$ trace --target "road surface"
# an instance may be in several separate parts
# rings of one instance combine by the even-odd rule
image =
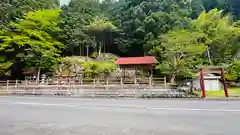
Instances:
[[[240,122],[240,101],[219,101],[197,100],[171,100],[167,99],[151,100],[126,100],[104,99],[88,99],[66,98],[27,97],[6,97],[0,96],[0,135],[240,135],[240,130],[239,126]]]

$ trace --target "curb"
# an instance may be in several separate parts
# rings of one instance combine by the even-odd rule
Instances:
[[[189,100],[195,101],[193,100],[198,101],[240,101],[240,97],[236,97],[222,98],[198,98],[200,97],[192,98],[179,98],[181,97],[177,98],[166,98],[168,97],[160,98],[139,98],[135,97],[137,98],[131,97],[87,97],[71,96],[62,96],[54,95],[56,96],[44,95],[15,95],[7,94],[1,95],[0,93],[0,97],[2,96],[9,97],[7,96],[12,97],[37,97],[42,98],[40,97],[56,98],[60,98],[58,99],[65,98],[71,98],[88,99],[108,99],[125,100],[184,100],[182,101],[186,100],[187,102],[187,100],[191,101]]]

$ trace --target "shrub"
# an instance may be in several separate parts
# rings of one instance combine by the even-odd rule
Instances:
[[[103,73],[106,74],[107,74],[114,71],[116,68],[115,62],[114,64],[112,61],[109,61],[105,62],[86,62],[82,63],[81,67],[82,65],[84,68],[84,76],[88,78],[92,78],[98,76]]]

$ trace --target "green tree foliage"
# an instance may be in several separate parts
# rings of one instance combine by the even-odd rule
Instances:
[[[206,49],[205,45],[200,42],[200,41],[204,36],[204,34],[202,33],[186,30],[182,29],[184,30],[177,30],[171,31],[166,34],[159,39],[162,40],[162,43],[155,46],[154,50],[159,54],[163,56],[161,57],[166,59],[157,67],[164,73],[170,76],[169,78],[171,78],[170,80],[173,84],[175,81],[175,77],[178,76],[182,75],[186,77],[187,76],[189,76],[193,75],[191,74],[193,69],[192,65],[189,64],[190,62],[196,60],[196,56],[197,57],[203,53]]]
[[[26,67],[26,68],[30,69],[34,67],[37,72],[37,82],[39,82],[40,78],[41,70],[52,71],[54,70],[54,65],[56,65],[59,61],[59,57],[61,56],[57,53],[51,50],[49,50],[42,48],[39,46],[31,46],[31,48],[25,50],[27,55],[21,59],[25,63]]]
[[[190,0],[188,1],[190,8],[191,6],[191,9],[190,14],[191,18],[197,18],[201,12],[205,10],[204,4],[203,0]]]
[[[162,36],[164,38],[159,38],[158,41],[155,41],[156,45],[153,49],[152,53],[156,54],[164,61],[159,67],[162,72],[167,73],[172,77],[171,82],[173,82],[176,76],[186,76],[190,75],[195,70],[195,66],[203,64],[218,65],[230,65],[235,67],[229,72],[229,78],[233,78],[233,73],[235,73],[236,62],[234,65],[234,61],[239,58],[239,46],[240,32],[238,27],[234,26],[234,23],[230,19],[230,15],[224,15],[222,11],[218,11],[217,9],[214,9],[206,13],[205,11],[200,14],[198,18],[190,21],[190,25],[188,29],[173,30]],[[206,63],[209,58],[210,62]]]
[[[85,62],[80,65],[84,67],[84,73],[85,77],[89,78],[93,78],[101,75],[102,73],[104,76],[107,75],[109,73],[114,71],[115,69],[116,71],[116,66],[114,62],[112,61],[107,61],[103,62]]]
[[[10,75],[10,72],[8,71],[5,70],[8,69],[12,66],[14,61],[9,60],[5,60],[8,58],[4,57],[1,56],[0,59],[0,76],[9,75]]]
[[[230,13],[232,14],[234,19],[240,19],[240,7],[239,0],[210,0],[212,1],[206,0],[201,0],[205,9],[208,11],[209,11],[215,8],[221,9],[225,12],[223,13]]]
[[[238,55],[239,49],[239,39],[240,29],[237,27],[235,27],[230,15],[223,15],[223,11],[219,11],[216,9],[214,9],[208,12],[202,12],[199,17],[195,20],[192,21],[192,28],[197,30],[205,34],[205,36],[202,40],[202,41],[205,45],[209,47],[210,55],[211,56],[209,56],[213,63],[209,63],[212,64],[216,64],[234,60],[237,55]]]
[[[110,21],[106,18],[103,16],[98,16],[94,18],[94,19],[90,24],[86,26],[86,28],[90,35],[94,36],[97,42],[99,57],[101,54],[103,48],[103,51],[105,51],[107,45],[112,43],[113,41],[113,33],[117,31],[117,27],[113,25],[111,21]]]
[[[148,54],[148,51],[152,48],[156,38],[160,35],[168,32],[169,30],[178,28],[182,28],[183,26],[183,22],[180,20],[179,20],[171,14],[164,12],[156,12],[154,13],[153,13],[147,17],[146,18],[143,23],[143,27],[146,34],[147,33],[144,38],[145,42],[144,47],[145,54]]]
[[[57,69],[56,73],[61,74],[69,74],[67,75],[78,73],[83,73],[84,77],[89,78],[99,77],[102,76],[106,76],[110,73],[114,71],[116,69],[115,60],[110,59],[106,59],[103,61],[94,61],[92,58],[91,61],[85,61],[82,59],[81,61],[81,57],[77,56],[72,56],[74,57],[65,57],[60,59],[58,64],[55,65],[57,66],[56,69]]]
[[[1,30],[0,34],[0,38],[2,42],[0,45],[1,57],[5,57],[5,62],[12,61],[17,61],[25,57],[26,56],[31,55],[36,52],[36,57],[40,58],[42,56],[39,54],[43,54],[44,50],[49,51],[55,55],[48,55],[51,57],[56,55],[62,51],[60,51],[63,47],[63,45],[55,39],[52,35],[56,35],[54,34],[61,32],[61,30],[58,26],[59,17],[61,10],[59,9],[56,9],[52,10],[41,10],[34,12],[29,12],[24,18],[19,20],[20,21],[10,23],[9,27],[12,29]],[[43,65],[38,65],[41,67]],[[30,52],[30,54],[27,53]],[[37,66],[36,63],[35,66]]]
[[[1,25],[0,27],[6,27],[7,25],[11,20],[14,21],[17,19],[21,18],[27,13],[30,11],[33,11],[43,9],[50,9],[55,8],[59,6],[59,0],[1,0],[0,3],[0,25]]]
[[[135,56],[152,55],[156,56],[161,63],[158,67],[161,73],[169,76],[173,82],[175,77],[185,77],[190,76],[195,71],[195,66],[207,64],[218,65],[225,65],[229,67],[226,74],[228,80],[234,81],[240,79],[238,72],[239,51],[240,45],[239,38],[240,28],[240,17],[239,4],[238,0],[121,0],[117,1],[113,0],[71,0],[69,4],[62,6],[61,19],[59,19],[60,10],[54,8],[59,7],[59,0],[0,0],[0,25],[1,29],[0,34],[0,71],[5,75],[14,64],[20,63],[22,67],[32,67],[43,70],[50,69],[60,55],[61,49],[64,56],[81,55],[87,56],[96,50],[96,58],[102,51],[107,52],[114,53],[120,56]],[[99,63],[91,63],[89,57],[87,72],[93,69],[97,72],[104,72]],[[72,64],[65,61],[66,68]],[[57,41],[61,42],[65,45],[66,49],[62,49],[63,45]],[[34,57],[37,61],[32,61]]]
[[[119,1],[118,6],[114,9],[113,14],[115,21],[117,24],[116,26],[123,31],[124,36],[119,38],[118,44],[124,45],[128,47],[128,53],[135,55],[142,55],[146,52],[148,52],[147,48],[151,48],[151,44],[147,43],[155,38],[159,35],[164,33],[176,27],[182,27],[185,20],[185,16],[189,14],[188,4],[182,1],[168,0],[169,1],[161,0],[122,0],[124,1]],[[144,49],[143,47],[144,45],[148,46]]]
[[[61,24],[61,28],[64,30],[64,34],[62,35],[62,39],[63,43],[66,45],[67,50],[70,54],[71,55],[83,55],[85,46],[86,47],[95,46],[95,40],[87,34],[84,28],[92,22],[95,16],[97,16],[100,12],[101,11],[100,6],[97,0],[71,0],[69,4],[70,5],[64,6],[62,8],[63,12],[62,13],[62,17],[64,22]]]
[[[0,28],[6,27],[10,19],[11,10],[13,9],[13,5],[12,5],[7,1],[9,0],[4,0],[0,1],[0,8],[1,6],[0,11]]]

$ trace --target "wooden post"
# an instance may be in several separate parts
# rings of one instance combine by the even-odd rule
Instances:
[[[125,80],[125,67],[123,70],[124,75],[123,76],[124,78],[123,79]]]
[[[134,80],[134,84],[137,85],[137,79],[135,75]]]
[[[222,67],[221,70],[221,78],[223,83],[225,95],[225,97],[228,97],[228,90],[226,82],[224,75],[224,71]]]
[[[152,79],[153,78],[149,77],[149,87],[152,87]]]
[[[150,69],[151,67],[151,72],[150,77],[153,77],[153,65],[151,65]]]
[[[139,88],[138,79],[137,81],[138,76],[138,72],[139,72],[138,68],[135,68],[135,78],[134,82],[138,89]]]
[[[60,80],[61,82],[60,78],[62,77],[58,76],[58,81],[57,86],[59,91],[60,89],[60,82],[61,84]]]
[[[123,89],[123,78],[121,76],[120,80],[120,84]]]
[[[18,86],[18,80],[16,80],[15,87],[16,89]]]
[[[57,89],[59,90],[60,78],[58,76],[57,85]]]
[[[68,78],[68,95],[70,93],[71,89],[71,81],[69,76]]]
[[[78,78],[78,84],[81,85],[81,75],[79,75]]]
[[[94,89],[96,86],[96,80],[95,77],[93,81],[95,82],[93,82],[94,84]]]
[[[164,89],[167,90],[167,80],[165,76],[164,79]]]
[[[109,85],[109,81],[107,77],[106,79],[106,85],[108,86]]]
[[[28,83],[26,78],[25,81],[25,89],[27,89],[27,83]]]
[[[107,77],[106,79],[106,87],[108,91],[108,89],[109,81]]]
[[[153,78],[153,65],[151,65],[150,69],[151,67],[150,74],[150,84],[151,82],[150,86],[152,87],[153,81],[152,82]]]
[[[81,73],[80,78],[80,84],[83,85],[83,75]]]
[[[202,68],[200,70],[200,83],[202,91],[202,98],[205,98],[206,97],[206,93],[204,79],[204,72]]]
[[[9,80],[7,80],[6,87],[6,91],[8,91],[9,87]]]

